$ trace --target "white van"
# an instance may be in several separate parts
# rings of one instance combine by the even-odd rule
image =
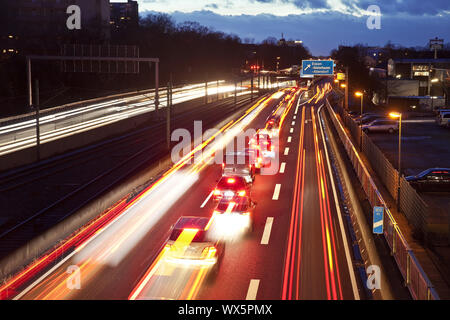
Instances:
[[[444,126],[448,127],[449,126],[450,114],[450,109],[446,110],[440,110],[438,115],[436,119],[436,123],[441,126]]]

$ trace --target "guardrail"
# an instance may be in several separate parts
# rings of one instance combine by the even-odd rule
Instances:
[[[384,223],[384,236],[391,250],[391,254],[394,258],[399,269],[403,277],[405,286],[408,288],[413,298],[417,300],[440,300],[440,299],[431,282],[423,270],[401,231],[368,171],[359,154],[338,118],[327,98],[326,104],[328,112],[340,139],[349,157],[354,169],[372,207],[373,206],[381,206],[385,208]]]

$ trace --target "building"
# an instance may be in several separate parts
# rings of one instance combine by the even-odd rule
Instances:
[[[425,100],[429,100],[426,104],[430,107],[440,106],[448,104],[448,94],[450,86],[450,59],[390,59],[388,62],[388,75],[390,79],[388,83],[388,94],[389,98],[394,97],[420,97],[423,105]]]
[[[111,26],[111,30],[129,29],[138,27],[139,21],[139,14],[138,1],[128,0],[127,2],[121,3],[111,3],[110,6],[111,17],[110,22]]]
[[[282,37],[278,42],[278,46],[298,47],[304,46],[303,45],[303,41],[299,40],[287,40],[283,37],[285,36],[283,34]]]
[[[36,54],[49,53],[55,54],[60,43],[74,42],[83,43],[100,43],[110,40],[110,13],[109,0],[2,0],[2,9],[0,15],[0,53],[8,55],[22,53],[28,54],[32,53]],[[67,8],[72,5],[78,5],[81,10],[81,30],[68,30],[67,25],[67,20],[71,14],[67,14]]]

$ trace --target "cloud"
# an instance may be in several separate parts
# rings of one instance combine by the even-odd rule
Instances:
[[[406,14],[416,16],[430,15],[435,16],[446,12],[450,12],[450,0],[342,0],[224,0],[220,1],[214,0],[197,0],[193,1],[179,0],[139,0],[142,9],[166,12],[170,13],[175,11],[190,12],[209,9],[218,14],[225,15],[237,15],[246,14],[250,15],[267,14],[271,14],[281,16],[286,16],[290,14],[296,14],[326,12],[332,13],[337,12],[343,13],[348,15],[361,16],[370,5],[378,5],[384,15],[392,16]],[[111,0],[114,1],[124,1],[122,0]]]
[[[191,21],[196,21],[201,24],[219,31],[236,34],[243,39],[252,38],[259,42],[271,36],[279,38],[283,32],[286,38],[302,40],[314,55],[328,55],[332,49],[336,48],[340,45],[351,45],[359,43],[375,46],[385,44],[389,41],[406,46],[425,46],[430,38],[438,37],[450,40],[450,20],[448,14],[441,17],[415,16],[404,14],[393,16],[383,16],[381,22],[381,30],[369,30],[366,26],[366,17],[357,17],[338,12],[321,12],[308,14],[292,15],[281,17],[270,14],[225,16],[209,11],[196,11],[189,13],[176,11],[172,13],[172,17],[178,22]],[[258,0],[262,2],[271,0]]]
[[[359,8],[363,10],[367,9],[371,5],[378,5],[383,13],[390,14],[388,15],[406,14],[418,16],[423,15],[436,15],[450,10],[450,1],[446,0],[435,0],[431,1],[427,0],[362,0],[358,1],[352,0],[344,0],[343,3],[348,6],[354,6]]]

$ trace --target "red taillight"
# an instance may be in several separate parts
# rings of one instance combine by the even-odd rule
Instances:
[[[219,196],[221,194],[220,190],[215,189],[214,191],[214,195],[217,196]]]
[[[234,178],[230,178],[226,181],[228,182],[226,183],[233,184],[236,182]]]
[[[240,197],[244,197],[246,195],[246,191],[244,190],[240,191],[239,190],[238,194]]]

